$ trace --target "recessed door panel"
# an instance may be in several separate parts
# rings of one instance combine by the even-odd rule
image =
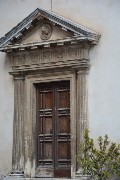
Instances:
[[[42,83],[37,85],[37,95],[36,99],[37,105],[37,112],[36,110],[37,118],[36,126],[37,132],[37,154],[36,177],[70,177],[71,158],[70,151],[70,97],[70,91],[69,82],[67,81],[62,81],[64,82],[54,83]]]

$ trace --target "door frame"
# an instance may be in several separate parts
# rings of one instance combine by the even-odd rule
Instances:
[[[24,171],[25,177],[35,177],[36,159],[36,88],[35,84],[49,82],[55,82],[67,80],[70,81],[70,123],[71,143],[71,178],[75,177],[76,163],[76,115],[76,94],[77,88],[76,77],[76,73],[73,69],[73,71],[65,71],[57,72],[53,73],[51,72],[44,74],[46,73],[42,73],[33,75],[29,75],[25,77],[25,98],[24,102],[25,102],[24,106],[25,108],[24,119],[25,119],[24,123],[25,151],[25,173]]]

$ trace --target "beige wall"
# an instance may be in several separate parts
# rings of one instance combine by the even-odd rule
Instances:
[[[52,9],[57,13],[65,17],[82,24],[100,33],[101,37],[98,45],[91,49],[90,53],[91,63],[91,68],[89,78],[89,123],[91,135],[95,138],[99,135],[103,135],[106,133],[109,135],[110,139],[115,141],[120,142],[120,99],[120,69],[119,71],[120,63],[120,0],[103,0],[99,1],[95,0],[53,0],[53,4]],[[9,69],[8,62],[6,58],[4,53],[0,53],[0,109],[0,173],[9,173],[11,169],[12,149],[12,142],[13,120],[13,114],[14,90],[12,77],[8,73]],[[0,37],[6,33],[24,18],[28,15],[38,7],[50,10],[51,6],[51,1],[49,0],[0,0]]]

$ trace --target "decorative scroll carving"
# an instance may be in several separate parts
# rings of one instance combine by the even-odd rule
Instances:
[[[50,24],[46,23],[44,23],[41,27],[41,29],[40,36],[42,40],[48,40],[51,36],[52,32],[52,28]]]

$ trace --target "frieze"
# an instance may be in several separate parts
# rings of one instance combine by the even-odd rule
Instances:
[[[32,54],[30,55],[31,61],[31,63],[35,64],[39,62],[39,58],[40,60],[39,54]]]
[[[63,65],[69,65],[69,64],[85,62],[85,63],[89,61],[88,51],[85,50],[87,49],[75,48],[58,48],[60,49],[50,50],[44,50],[35,51],[28,53],[21,54],[15,55],[13,54],[11,58],[11,66],[16,70],[20,68],[21,69],[25,69],[25,67],[31,67],[31,68],[36,65],[37,66],[43,66],[43,64],[48,67],[49,65],[51,66],[52,64],[56,65],[63,62]]]
[[[49,62],[50,60],[50,54],[52,53],[48,52],[44,52],[43,55],[43,62]]]
[[[17,65],[24,65],[26,61],[26,56],[24,55],[18,55],[20,56],[16,56],[15,59]]]
[[[60,60],[63,60],[63,55],[64,53],[62,49],[61,51],[57,51],[56,54],[56,58]]]
[[[72,59],[76,58],[77,52],[75,49],[70,49],[69,51],[69,55]]]

